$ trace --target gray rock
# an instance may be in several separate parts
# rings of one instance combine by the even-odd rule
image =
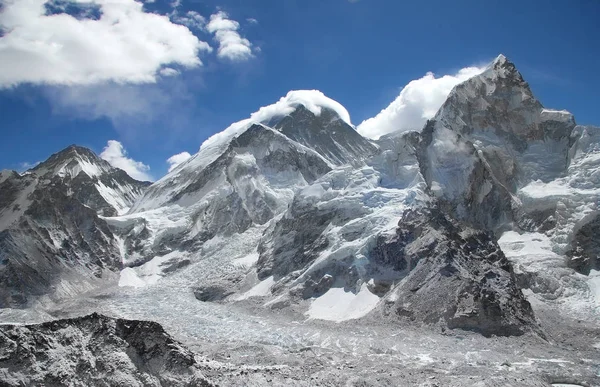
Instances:
[[[373,144],[359,134],[336,114],[333,110],[326,108],[321,108],[321,114],[317,116],[301,104],[290,114],[282,119],[273,127],[289,138],[302,144],[315,151],[336,165],[357,163],[376,153],[377,149]]]
[[[54,321],[35,325],[0,325],[0,385],[7,386],[38,385],[61,386],[213,386],[203,376],[194,354],[167,334],[159,324],[147,321],[115,319],[94,313],[84,317]]]
[[[584,225],[575,233],[573,241],[571,243],[571,248],[567,253],[568,261],[568,265],[579,272],[588,276],[591,270],[600,270],[600,216],[597,216]]]

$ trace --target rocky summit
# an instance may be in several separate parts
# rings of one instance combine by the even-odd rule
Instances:
[[[27,172],[1,171],[0,180],[0,385],[269,385],[328,386],[347,385],[500,386],[599,385],[600,311],[599,203],[600,183],[600,127],[579,126],[569,112],[544,108],[512,61],[501,55],[478,74],[455,86],[437,113],[418,131],[397,131],[374,141],[364,138],[354,128],[344,107],[316,91],[296,91],[205,140],[198,152],[153,184],[134,180],[84,147],[70,146]]]

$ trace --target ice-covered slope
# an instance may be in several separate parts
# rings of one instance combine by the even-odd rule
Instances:
[[[241,233],[254,226],[261,226],[285,210],[297,191],[330,170],[330,165],[322,156],[274,130],[260,124],[253,124],[236,136],[229,139],[221,153],[215,156],[213,147],[203,146],[198,154],[151,187],[146,194],[136,205],[133,213],[108,220],[116,232],[123,236],[124,244],[123,248],[125,259],[132,266],[175,251],[195,251],[205,242],[216,237],[229,237],[234,234]]]
[[[293,91],[279,101],[255,112],[250,118],[233,124],[222,132],[214,135],[203,143],[198,153],[151,186],[126,215],[108,221],[123,239],[122,251],[128,264],[136,266],[150,260],[154,257],[197,248],[201,244],[217,236],[226,236],[243,232],[253,226],[261,226],[286,210],[296,192],[340,164],[364,165],[364,160],[377,151],[377,147],[356,133],[350,122],[349,114],[340,104],[315,91]]]

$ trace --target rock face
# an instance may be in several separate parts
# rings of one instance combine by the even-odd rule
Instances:
[[[527,84],[512,62],[500,55],[484,72],[456,86],[435,116],[423,130],[423,145],[421,169],[430,189],[459,218],[467,220],[476,226],[491,229],[502,228],[513,220],[513,212],[518,210],[520,204],[512,199],[512,194],[535,179],[547,182],[563,175],[569,166],[570,135],[575,126],[574,117],[567,112],[544,109],[540,102],[536,100]]]
[[[591,270],[600,270],[600,240],[598,237],[600,234],[600,216],[596,216],[593,220],[585,224],[575,233],[573,241],[571,243],[571,249],[567,255],[569,258],[569,266],[581,273],[588,275]]]
[[[290,114],[277,123],[274,128],[291,139],[314,150],[331,162],[337,165],[359,162],[376,153],[377,148],[359,134],[343,120],[332,109],[322,108],[320,115],[316,115],[301,104]]]
[[[519,335],[535,327],[535,321],[531,307],[516,284],[516,280],[511,265],[489,233],[472,229],[457,222],[434,207],[420,211],[408,210],[400,221],[395,236],[379,240],[371,256],[371,261],[381,267],[387,266],[400,273],[399,283],[393,287],[385,299],[386,310],[400,317],[433,323],[443,322],[450,328],[459,328],[479,332],[485,336],[496,335],[502,336]]]
[[[118,243],[105,221],[99,215],[115,215],[123,211],[150,184],[133,180],[123,171],[112,167],[88,149],[71,145],[23,175],[12,172],[3,172],[0,186],[0,307],[24,305],[36,298],[43,296],[54,298],[73,295],[90,288],[101,278],[114,278],[121,267],[121,258]]]
[[[83,317],[56,321],[35,325],[22,326],[18,325],[0,325],[0,385],[7,386],[38,385],[67,386],[90,386],[94,385],[113,386],[213,386],[203,376],[192,352],[171,338],[158,323],[145,321],[114,319],[96,313]]]
[[[138,181],[132,178],[121,169],[115,168],[88,149],[80,146],[72,145],[54,155],[28,172],[43,180],[50,180],[50,185],[61,185],[63,190],[69,190],[68,194],[86,206],[96,210],[99,215],[108,216],[113,216],[124,213],[151,183]]]

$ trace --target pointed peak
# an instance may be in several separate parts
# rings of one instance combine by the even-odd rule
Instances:
[[[517,69],[514,63],[510,61],[507,57],[502,54],[500,54],[488,65],[481,75],[487,78],[499,79],[497,78],[513,79],[519,82],[524,82],[523,77]]]
[[[88,176],[93,177],[99,175],[104,171],[111,167],[90,149],[79,145],[72,144],[60,151],[51,155],[48,159],[34,167],[32,171],[38,174],[45,175],[48,173],[61,176],[68,175],[75,177],[79,172],[84,171]]]
[[[506,56],[502,54],[499,54],[492,63],[492,65],[496,66],[497,65],[501,66],[505,64],[508,60]]]
[[[99,158],[92,150],[86,147],[80,146],[75,144],[71,144],[62,150],[52,155],[48,160],[55,158],[56,159],[63,159],[73,157],[77,155],[83,156],[90,159],[94,160]]]
[[[263,107],[251,115],[251,119],[255,122],[271,122],[278,117],[284,117],[298,110],[308,110],[316,116],[320,116],[323,110],[329,111],[333,111],[344,121],[351,125],[350,116],[347,110],[338,102],[328,97],[323,93],[317,90],[292,90],[274,104]]]

